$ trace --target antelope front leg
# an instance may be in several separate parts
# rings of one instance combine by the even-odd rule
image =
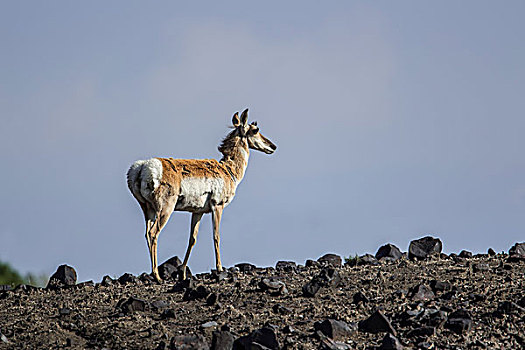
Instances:
[[[201,219],[203,214],[201,213],[193,213],[192,215],[189,241],[186,253],[182,267],[182,279],[185,280],[186,278],[186,268],[189,258],[192,249],[196,242],[197,237]]]
[[[221,272],[223,270],[220,255],[220,247],[219,249],[220,241],[220,232],[219,230],[222,214],[224,207],[222,206],[216,206],[212,208],[213,234],[214,232],[214,243],[216,263],[216,268],[217,272]]]

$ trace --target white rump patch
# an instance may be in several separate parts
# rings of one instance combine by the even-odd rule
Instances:
[[[146,160],[139,160],[133,163],[128,172],[128,186],[134,195],[139,201],[143,202],[151,199],[152,193],[160,184],[163,172],[162,163],[159,159],[153,158]]]

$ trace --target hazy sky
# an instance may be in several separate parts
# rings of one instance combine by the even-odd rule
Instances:
[[[225,267],[244,261],[267,267],[284,258],[303,263],[331,251],[345,256],[375,252],[384,243],[393,243],[406,250],[410,240],[430,233],[443,239],[445,252],[506,250],[517,241],[525,241],[525,40],[524,1],[475,1],[382,1],[212,2],[66,1],[3,1],[0,13],[0,147],[3,156],[0,177],[0,259],[23,271],[52,273],[60,263],[75,266],[81,280],[100,280],[102,276],[150,271],[142,211],[126,187],[125,174],[132,161],[159,155],[178,158],[221,158],[216,146],[227,133],[233,112],[250,107],[250,120],[258,120],[262,133],[279,146],[273,156],[252,152],[247,172],[232,204],[225,210],[221,228],[221,254]],[[174,213],[159,239],[159,262],[184,253],[188,242],[190,214]],[[205,216],[189,265],[195,273],[209,270],[214,264],[210,217]]]

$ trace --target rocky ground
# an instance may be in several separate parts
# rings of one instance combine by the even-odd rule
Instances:
[[[115,280],[106,276],[100,283],[76,283],[75,269],[64,265],[53,275],[47,288],[20,286],[12,290],[5,286],[0,294],[0,348],[13,349],[86,348],[104,349],[390,349],[525,349],[525,244],[517,244],[506,253],[472,254],[466,251],[448,256],[441,252],[441,241],[428,237],[411,242],[409,253],[402,253],[393,245],[382,246],[376,254],[348,259],[344,265],[340,257],[332,254],[298,265],[293,262],[278,262],[275,267],[259,268],[249,264],[239,264],[222,273],[201,274],[177,283],[179,261],[175,257],[161,266],[161,273],[167,280],[161,284],[154,282],[149,275],[134,276],[126,274]]]

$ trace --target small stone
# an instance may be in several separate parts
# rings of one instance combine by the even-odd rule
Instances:
[[[275,304],[272,308],[273,312],[280,315],[284,315],[291,314],[292,312],[292,310],[278,303],[279,304]]]
[[[218,326],[217,322],[215,321],[210,321],[200,325],[200,328],[204,330],[205,329],[207,329]]]
[[[472,271],[475,273],[481,272],[485,272],[490,270],[490,266],[488,264],[484,263],[479,263],[472,265]]]
[[[525,261],[525,242],[521,243],[517,243],[512,247],[509,250],[509,255],[508,262],[514,262]]]
[[[314,260],[308,259],[305,263],[305,267],[310,268],[314,268],[315,266],[315,268],[320,266],[320,263]]]
[[[316,260],[322,265],[328,265],[333,267],[338,268],[342,266],[342,258],[338,255],[330,253],[324,255]]]
[[[110,277],[109,275],[105,275],[102,280],[101,283],[102,286],[106,286],[105,287],[114,285],[115,281],[115,280]]]
[[[387,333],[383,339],[382,342],[381,347],[380,345],[379,350],[403,350],[403,347],[398,338],[393,335],[389,333]]]
[[[125,273],[117,279],[120,284],[135,284],[139,282],[138,278],[132,274],[130,273]]]
[[[169,307],[169,303],[167,301],[163,300],[156,300],[151,303],[152,307],[156,309],[157,310],[165,309],[165,308]]]
[[[384,258],[388,258],[393,259],[393,261],[400,259],[402,256],[402,254],[398,247],[392,244],[388,244],[381,246],[378,250],[375,255],[376,260],[380,260]]]
[[[293,261],[278,261],[276,264],[275,268],[277,271],[288,272],[288,273],[296,271],[297,267],[296,263]]]
[[[420,284],[415,286],[409,290],[409,297],[414,301],[425,301],[434,299],[435,295],[434,294],[430,288],[423,284]]]
[[[176,314],[174,309],[167,309],[163,311],[160,316],[161,316],[162,319],[176,318]]]
[[[503,314],[511,314],[515,313],[519,315],[520,314],[525,314],[525,308],[513,302],[509,301],[504,301],[499,303],[497,310],[498,311]]]
[[[362,292],[358,291],[353,296],[353,304],[365,303],[369,302],[369,300]]]
[[[441,253],[442,249],[442,243],[440,239],[431,237],[429,235],[425,237],[411,241],[409,247],[409,258],[412,259],[420,259],[418,260],[426,259],[433,255]]]
[[[63,287],[74,286],[77,280],[77,274],[74,268],[68,265],[63,264],[59,266],[54,274],[50,278],[46,288],[49,289],[55,289]]]
[[[487,252],[489,256],[495,256],[496,254],[496,252],[491,248],[489,248]]]
[[[358,326],[360,331],[368,332],[371,333],[388,332],[394,335],[397,335],[390,322],[387,317],[378,310],[375,312],[368,318],[359,322]]]
[[[452,289],[452,285],[448,282],[444,282],[436,280],[432,280],[430,283],[430,286],[434,293],[439,292],[437,291],[442,292],[447,291]]]
[[[240,338],[235,341],[233,348],[236,349],[270,349],[275,350],[280,349],[276,334],[274,329],[270,327],[263,327],[263,328],[256,330],[248,335]]]
[[[186,290],[195,288],[195,282],[193,278],[188,278],[184,280],[176,283],[168,292],[173,293],[178,293]]]
[[[169,349],[173,349],[204,350],[208,350],[209,346],[204,337],[200,335],[182,335],[173,337],[170,341]]]
[[[184,302],[185,301],[191,301],[199,299],[203,299],[207,297],[210,293],[208,289],[201,285],[194,289],[192,288],[188,288],[185,293],[183,297]]]
[[[272,277],[273,278],[262,278],[258,284],[259,288],[263,291],[268,291],[270,294],[275,295],[283,295],[288,293],[285,283],[277,279]]]
[[[131,297],[126,300],[122,301],[117,304],[117,307],[120,307],[121,310],[126,313],[137,311],[145,311],[146,309],[146,303],[144,300],[133,297]]]
[[[138,277],[140,281],[144,283],[151,284],[156,282],[155,278],[150,274],[144,272]]]
[[[445,324],[445,328],[447,328],[458,334],[468,333],[470,331],[472,324],[472,318],[467,310],[461,309],[450,314],[446,323]]]
[[[229,275],[227,271],[216,272],[218,271],[216,270],[212,270],[211,276],[216,282],[220,282],[227,279]]]
[[[59,311],[59,315],[61,316],[65,316],[70,314],[71,313],[71,309],[70,309],[66,307],[62,308],[61,308],[57,311]]]
[[[466,250],[462,250],[459,254],[458,256],[462,258],[472,258],[473,255],[472,252]]]
[[[302,288],[303,295],[306,297],[314,297],[318,292],[321,288],[321,286],[317,281],[313,280],[304,285]]]
[[[236,264],[235,267],[239,268],[240,272],[246,273],[250,272],[255,271],[256,267],[255,265],[248,263],[238,263],[240,264]]]
[[[218,299],[218,295],[215,293],[210,293],[206,299],[206,305],[211,306],[215,305],[216,304]]]
[[[287,334],[291,334],[296,332],[296,331],[292,326],[288,325],[287,325],[282,329],[283,333]]]
[[[359,266],[372,265],[379,265],[379,261],[372,255],[370,254],[367,254],[360,256],[357,261],[357,265]]]
[[[214,331],[212,337],[212,343],[211,350],[229,350],[233,349],[233,346],[235,339],[232,333],[228,332],[230,331],[220,330],[222,331]]]
[[[429,337],[434,335],[436,331],[434,327],[420,327],[412,330],[407,333],[407,337],[411,338],[414,337]]]
[[[339,341],[345,341],[349,339],[351,335],[356,331],[355,326],[353,329],[345,322],[332,319],[328,319],[321,322],[316,322],[314,325],[314,329],[321,332],[328,337],[334,340]]]

